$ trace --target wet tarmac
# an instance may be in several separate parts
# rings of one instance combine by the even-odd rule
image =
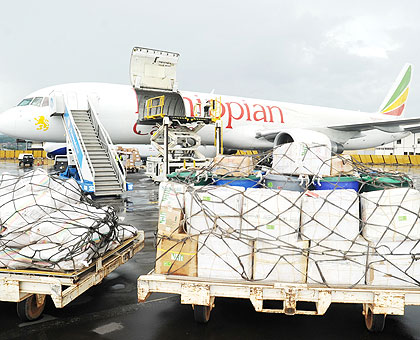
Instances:
[[[138,276],[149,272],[154,267],[154,233],[156,228],[158,212],[157,203],[158,187],[141,172],[128,175],[128,180],[134,183],[135,190],[118,199],[101,199],[100,203],[113,205],[125,222],[145,231],[145,248],[127,263],[113,272],[99,285],[90,289],[74,301],[62,309],[56,309],[49,299],[43,316],[40,320],[30,323],[23,323],[16,317],[16,303],[0,303],[1,326],[0,331],[0,339],[37,339],[41,340],[58,339],[74,340],[79,339],[235,339],[327,339],[331,340],[360,339],[420,339],[420,307],[406,307],[405,316],[387,316],[385,330],[379,335],[369,333],[365,327],[360,305],[352,304],[333,304],[324,316],[292,316],[257,313],[249,301],[234,299],[217,299],[208,324],[204,325],[195,323],[191,306],[180,304],[179,297],[166,294],[152,294],[145,304],[137,304],[136,284]],[[22,174],[30,169],[19,169],[17,163],[7,162],[0,162],[0,174],[6,172]],[[399,168],[393,170],[403,171],[412,174],[420,188],[420,168]],[[42,166],[51,173],[52,166]]]

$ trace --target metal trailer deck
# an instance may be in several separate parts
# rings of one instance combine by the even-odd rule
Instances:
[[[56,308],[62,308],[93,286],[98,284],[109,274],[121,265],[125,263],[144,247],[144,232],[139,230],[138,235],[125,241],[115,249],[106,253],[101,257],[97,259],[88,267],[78,271],[70,272],[63,272],[36,270],[29,269],[23,270],[0,269],[0,301],[17,302],[17,312],[19,317],[24,321],[31,321],[40,317],[44,309],[47,295],[50,295]]]
[[[366,327],[373,332],[383,331],[386,315],[403,315],[405,305],[420,305],[420,288],[394,288],[362,285],[354,288],[336,287],[330,287],[308,284],[299,284],[254,282],[204,279],[196,277],[156,274],[152,271],[147,275],[143,275],[138,278],[138,301],[143,302],[154,292],[176,294],[180,295],[182,304],[192,304],[194,311],[194,318],[198,323],[207,323],[216,297],[221,297],[249,299],[257,312],[274,313],[314,315],[323,315],[332,303],[362,303]],[[315,306],[314,310],[299,309],[299,302],[313,302]],[[264,301],[275,301],[281,305],[279,309],[265,308]]]

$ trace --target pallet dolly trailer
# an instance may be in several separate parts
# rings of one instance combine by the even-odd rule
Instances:
[[[194,277],[156,274],[152,271],[147,275],[143,275],[138,278],[138,302],[144,302],[154,292],[174,294],[180,295],[181,304],[191,304],[193,308],[195,321],[206,324],[209,320],[211,311],[214,307],[214,302],[216,297],[249,299],[257,312],[272,313],[283,313],[287,315],[301,314],[306,315],[323,315],[332,303],[359,303],[363,305],[363,313],[367,329],[372,332],[380,332],[384,329],[386,315],[404,315],[404,309],[406,305],[420,305],[420,288],[398,288],[363,286],[352,288],[328,287],[319,285],[276,283],[270,283],[205,279]],[[297,303],[301,301],[315,303],[315,310],[299,310]],[[278,301],[282,306],[278,309],[264,308],[264,301]]]
[[[46,302],[46,296],[50,295],[56,308],[62,308],[93,286],[99,284],[109,274],[121,265],[125,263],[130,259],[144,247],[144,231],[139,231],[137,235],[125,241],[115,249],[106,253],[101,257],[97,259],[88,267],[78,271],[70,272],[58,272],[38,270],[22,270],[0,269],[0,301],[11,302],[17,302],[17,314],[22,321],[32,321],[37,319],[42,315]]]

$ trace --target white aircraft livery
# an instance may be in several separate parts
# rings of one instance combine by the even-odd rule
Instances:
[[[180,91],[174,85],[173,90],[178,99],[171,101],[170,94],[165,100],[168,110],[177,111],[188,117],[202,116],[208,103],[217,102],[219,106],[219,115],[223,125],[223,139],[224,147],[230,149],[251,149],[264,150],[283,143],[295,140],[307,140],[321,134],[328,137],[335,152],[375,147],[406,137],[411,133],[420,130],[420,118],[403,118],[412,75],[412,65],[406,64],[377,112],[372,113],[289,103],[194,92]],[[94,99],[96,112],[102,124],[108,132],[114,144],[149,144],[151,135],[157,130],[156,125],[138,118],[144,117],[147,100],[144,94],[150,92],[149,99],[155,94],[165,96],[166,91],[156,91],[157,86],[152,86],[153,91],[138,91],[138,82],[141,77],[135,78],[132,71],[132,86],[103,83],[75,83],[53,86],[36,91],[28,95],[16,106],[2,113],[0,132],[21,139],[60,143],[66,142],[65,131],[61,117],[52,115],[49,103],[53,92],[85,94]],[[204,145],[214,145],[214,126],[208,125],[198,132]],[[156,63],[157,57],[150,63]]]

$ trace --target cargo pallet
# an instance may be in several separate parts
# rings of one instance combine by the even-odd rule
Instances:
[[[147,275],[143,275],[138,278],[138,301],[143,302],[154,292],[174,294],[180,295],[182,304],[191,304],[194,310],[194,319],[200,323],[207,323],[216,297],[249,299],[257,312],[272,313],[283,313],[287,315],[301,314],[308,315],[323,315],[332,303],[359,303],[363,305],[363,313],[367,330],[374,332],[380,332],[384,329],[386,315],[404,315],[404,309],[406,305],[420,305],[420,288],[396,288],[369,286],[363,286],[352,288],[328,287],[319,285],[236,281],[206,279],[195,277],[156,274],[152,271]],[[315,302],[316,310],[301,310],[297,308],[297,302]],[[282,308],[277,309],[264,308],[264,304],[266,300],[273,301],[282,301]]]
[[[121,265],[125,263],[144,247],[144,231],[139,231],[138,235],[125,241],[115,249],[106,253],[101,257],[97,259],[88,267],[78,271],[70,272],[60,272],[28,269],[22,270],[0,269],[0,301],[11,302],[17,302],[17,314],[22,321],[30,321],[35,320],[42,315],[46,302],[46,296],[50,295],[56,308],[62,308],[93,286],[99,284],[109,274]]]

